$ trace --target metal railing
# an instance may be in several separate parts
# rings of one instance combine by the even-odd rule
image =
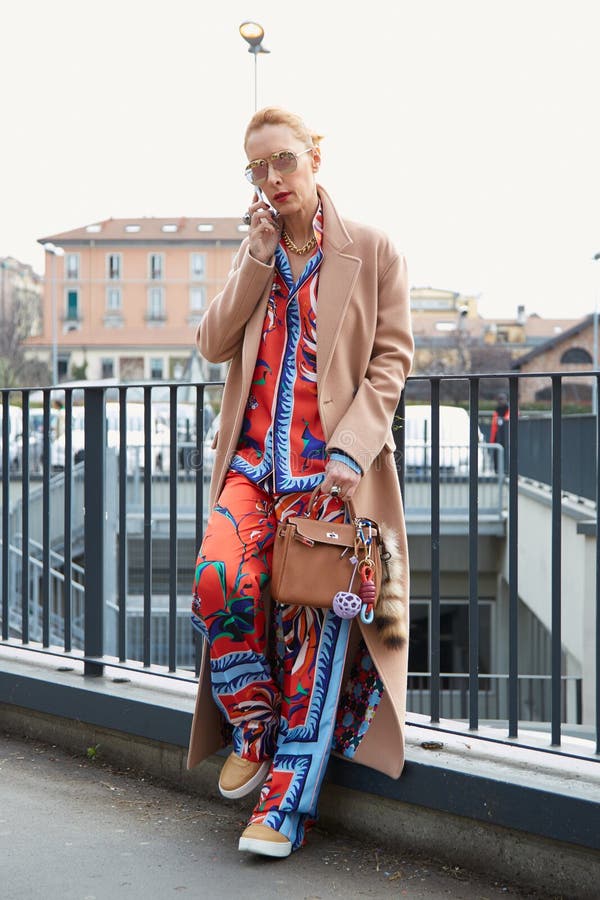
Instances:
[[[550,719],[552,679],[550,675],[518,675],[518,717],[521,722],[546,722]],[[508,713],[508,694],[510,682],[508,674],[480,674],[478,685],[478,708],[480,720],[506,720]],[[440,709],[441,717],[454,720],[466,720],[469,714],[469,673],[440,673],[441,690],[440,697]],[[582,725],[582,681],[580,677],[562,675],[561,680],[561,723]],[[427,673],[408,673],[407,708],[413,713],[430,715],[431,710],[431,675]]]
[[[210,466],[204,457],[204,427],[195,427],[192,441],[178,430],[178,393],[190,385],[168,384],[169,440],[162,443],[160,472],[156,468],[153,385],[116,387],[119,416],[118,444],[107,447],[106,388],[94,385],[82,390],[85,413],[83,503],[85,514],[82,539],[73,537],[82,512],[74,491],[76,469],[73,435],[74,389],[44,389],[39,393],[43,418],[41,470],[41,508],[35,513],[41,532],[40,546],[34,545],[31,516],[33,492],[28,453],[23,453],[19,477],[10,470],[10,405],[17,402],[22,408],[22,447],[28,447],[32,390],[2,390],[2,460],[1,603],[2,641],[9,646],[83,659],[85,675],[101,674],[106,665],[164,674],[168,678],[194,680],[194,668],[188,647],[183,646],[189,599],[178,583],[178,573],[189,568],[189,586],[193,577],[193,558],[180,559],[184,538],[192,548],[200,545],[206,514],[206,499]],[[395,430],[398,474],[405,501],[416,483],[426,486],[430,543],[430,618],[428,683],[419,685],[420,709],[426,709],[430,728],[443,730],[448,694],[440,654],[441,573],[440,552],[445,488],[459,484],[467,530],[468,616],[468,672],[450,673],[450,677],[462,680],[458,694],[470,736],[477,736],[481,718],[505,719],[508,740],[517,740],[523,715],[524,677],[519,671],[519,476],[517,468],[519,441],[519,386],[527,374],[460,377],[468,393],[469,445],[453,443],[467,454],[460,473],[445,473],[440,418],[441,398],[447,381],[458,381],[458,375],[410,378],[396,420],[403,423],[413,383],[426,381],[430,390],[430,425],[425,466],[417,473],[407,455],[402,424]],[[561,523],[561,391],[563,374],[550,374],[552,430],[551,541],[548,549],[551,572],[551,665],[544,682],[544,712],[549,722],[548,749],[560,749],[566,697],[574,691],[576,708],[580,708],[581,680],[563,678],[561,563],[562,542]],[[484,492],[491,483],[495,495],[494,514],[507,520],[508,622],[503,640],[507,647],[508,671],[494,675],[480,672],[478,556]],[[482,444],[478,423],[481,378],[508,380],[510,412],[506,473],[498,447]],[[595,721],[590,727],[600,754],[600,550],[595,540],[595,634],[593,676],[595,688]],[[142,459],[132,470],[128,433],[128,393],[134,387],[143,391]],[[51,412],[59,399],[64,431],[64,469],[58,476],[52,469]],[[129,558],[133,538],[142,561],[142,585],[137,597],[131,592]],[[206,392],[216,385],[195,385],[194,423],[205,423]],[[492,680],[503,684],[504,701],[492,710],[481,702]],[[168,590],[157,595],[152,580],[159,552],[168,574]],[[140,658],[132,658],[129,631],[139,633]],[[600,443],[600,424],[596,417],[596,465]],[[54,522],[57,515],[64,525],[58,542]],[[598,535],[598,501],[592,526]],[[490,454],[500,454],[490,472]],[[182,446],[187,449],[186,464],[182,465]],[[411,692],[416,707],[416,686]],[[113,645],[105,635],[114,634]]]

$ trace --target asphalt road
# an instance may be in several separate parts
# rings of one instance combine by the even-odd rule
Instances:
[[[160,900],[170,897],[275,900],[328,900],[332,898],[458,898],[462,900],[491,900],[502,897],[548,900],[548,895],[530,892],[433,861],[378,847],[367,839],[315,829],[310,834],[307,846],[285,860],[270,860],[237,851],[237,838],[245,826],[246,810],[233,802],[208,800],[181,793],[130,770],[121,771],[103,762],[101,756],[92,761],[48,745],[3,734],[0,738],[0,896],[5,900]]]

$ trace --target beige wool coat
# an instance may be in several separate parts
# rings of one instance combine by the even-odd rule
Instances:
[[[319,186],[324,221],[323,258],[319,275],[317,323],[317,388],[319,411],[328,449],[337,448],[350,454],[365,472],[354,497],[356,511],[396,531],[394,582],[387,601],[406,636],[408,628],[409,572],[405,526],[395,462],[392,426],[399,399],[411,365],[413,350],[406,265],[384,234],[372,228],[341,219],[326,191]],[[263,321],[274,274],[274,264],[263,264],[249,255],[247,238],[242,244],[224,290],[211,303],[196,333],[199,350],[211,363],[232,360],[223,395],[210,497],[211,507],[219,494],[231,459],[237,445],[260,342]],[[391,647],[375,624],[367,625],[354,619],[351,644],[357,645],[360,630],[386,689],[379,707],[353,759],[396,778],[401,774],[404,762],[404,728],[408,647],[406,637]],[[205,646],[188,756],[188,769],[221,747],[220,714],[212,700],[208,652]],[[347,662],[354,656],[350,646]]]

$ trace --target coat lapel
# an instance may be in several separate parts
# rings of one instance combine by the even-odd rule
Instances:
[[[327,193],[319,186],[318,190],[323,206],[324,234],[323,239],[323,258],[319,276],[317,324],[317,385],[320,396],[332,359],[339,332],[339,324],[342,320],[361,266],[361,260],[347,252],[341,252],[347,248],[351,249],[352,241],[345,227]]]

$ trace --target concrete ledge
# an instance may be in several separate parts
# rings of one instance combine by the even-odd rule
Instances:
[[[355,835],[365,831],[384,846],[434,857],[448,863],[509,880],[520,885],[567,896],[572,900],[597,900],[600,875],[600,859],[597,853],[499,826],[482,823],[457,815],[328,783],[323,788],[320,805],[320,821],[329,829],[350,831]],[[221,762],[219,757],[211,757],[190,772],[185,769],[185,749],[72,720],[3,704],[0,708],[0,729],[16,734],[51,743],[83,756],[89,746],[98,746],[102,758],[124,768],[142,771],[179,789],[222,800],[216,788]],[[250,813],[254,800],[246,798],[238,803],[242,816]],[[410,765],[400,781],[404,780],[410,771]],[[361,767],[346,767],[355,772]]]
[[[437,750],[427,750],[421,745],[436,735],[414,726],[407,730],[407,763],[403,776],[398,781],[340,759],[331,759],[320,815],[327,826],[360,832],[366,828],[382,842],[436,856],[453,864],[478,869],[573,898],[597,898],[600,878],[600,765],[592,760],[578,760],[516,747],[507,748],[459,735],[440,734]],[[184,766],[196,686],[177,682],[164,686],[165,678],[141,675],[122,685],[107,678],[85,678],[80,671],[58,672],[56,663],[8,658],[0,655],[0,728],[52,743],[84,755],[88,747],[99,745],[103,757],[121,766],[142,770],[181,789],[215,797],[220,758],[211,758],[189,773]]]

